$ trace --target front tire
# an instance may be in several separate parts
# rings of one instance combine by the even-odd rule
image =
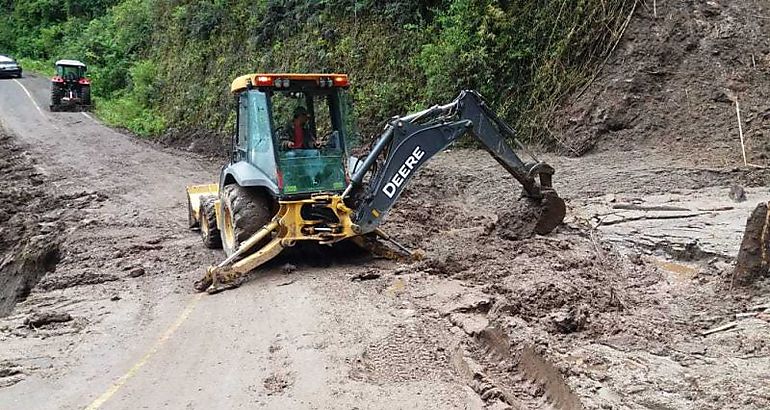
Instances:
[[[205,246],[210,249],[218,249],[222,247],[222,243],[220,237],[220,233],[217,225],[215,209],[215,204],[216,198],[212,196],[201,198],[200,215],[200,234]]]
[[[225,253],[229,256],[236,252],[241,244],[255,234],[260,228],[269,223],[273,216],[271,210],[269,198],[257,189],[242,187],[235,184],[224,186],[221,197],[223,213],[222,217],[223,225],[221,233],[221,240]]]

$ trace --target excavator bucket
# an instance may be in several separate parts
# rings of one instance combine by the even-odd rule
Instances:
[[[186,187],[188,206],[188,225],[191,229],[200,227],[200,214],[201,198],[208,196],[218,196],[218,184],[205,184],[203,185],[195,185]]]
[[[562,223],[566,215],[566,206],[564,200],[559,197],[555,191],[545,192],[540,204],[541,211],[538,221],[535,226],[535,231],[537,234],[544,235],[549,233]]]

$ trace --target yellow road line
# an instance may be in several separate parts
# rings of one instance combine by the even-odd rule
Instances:
[[[94,410],[98,409],[103,405],[121,389],[126,384],[128,380],[135,376],[142,367],[162,348],[165,343],[190,315],[201,298],[206,293],[199,293],[189,302],[187,306],[177,319],[161,336],[147,353],[122,376],[114,383],[101,395],[88,406],[85,410]]]
[[[22,88],[29,98],[36,108],[41,114],[41,115],[45,115],[44,114],[42,110],[38,105],[28,90],[21,82],[16,79],[13,80]]]

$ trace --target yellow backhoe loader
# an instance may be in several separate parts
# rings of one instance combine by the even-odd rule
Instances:
[[[300,241],[310,241],[326,245],[349,239],[364,246],[374,236],[390,242],[400,251],[409,252],[386,235],[379,227],[411,178],[432,157],[465,134],[471,134],[523,186],[522,195],[543,207],[535,229],[538,234],[550,233],[565,217],[565,204],[552,187],[553,168],[542,161],[523,162],[506,141],[514,141],[525,151],[515,138],[514,131],[491,110],[476,91],[463,91],[451,102],[408,115],[392,118],[363,160],[349,157],[346,143],[355,138],[349,93],[349,80],[346,74],[250,74],[236,78],[230,87],[237,104],[236,125],[229,162],[222,168],[218,184],[189,186],[187,190],[190,229],[199,229],[205,245],[211,248],[223,247],[228,258],[210,269],[195,285],[199,291],[215,292],[236,284],[241,277]]]

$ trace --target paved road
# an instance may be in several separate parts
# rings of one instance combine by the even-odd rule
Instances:
[[[31,370],[24,380],[0,391],[0,409],[12,409],[263,408],[288,409],[385,408],[464,408],[466,392],[451,374],[429,380],[386,377],[351,377],[351,372],[368,346],[386,346],[379,342],[401,326],[421,322],[412,310],[404,308],[392,293],[379,291],[371,285],[350,282],[345,275],[361,267],[353,264],[314,269],[305,266],[292,275],[283,274],[279,263],[239,289],[214,296],[194,294],[190,285],[205,266],[223,255],[203,249],[194,235],[185,231],[184,185],[212,181],[216,174],[216,164],[173,149],[162,148],[109,129],[87,114],[48,112],[48,80],[30,75],[21,80],[0,80],[0,121],[4,129],[17,137],[48,179],[51,189],[58,194],[92,190],[108,197],[101,205],[88,210],[88,217],[97,222],[66,231],[65,256],[55,275],[77,275],[99,270],[119,272],[121,280],[90,286],[78,286],[51,292],[36,292],[16,311],[49,305],[61,307],[83,322],[83,330],[50,337],[11,338],[0,342],[0,359],[11,360]],[[115,253],[138,248],[157,235],[163,248],[133,255],[135,262],[151,266],[153,270],[140,278],[126,278]],[[445,365],[436,362],[437,373]]]

